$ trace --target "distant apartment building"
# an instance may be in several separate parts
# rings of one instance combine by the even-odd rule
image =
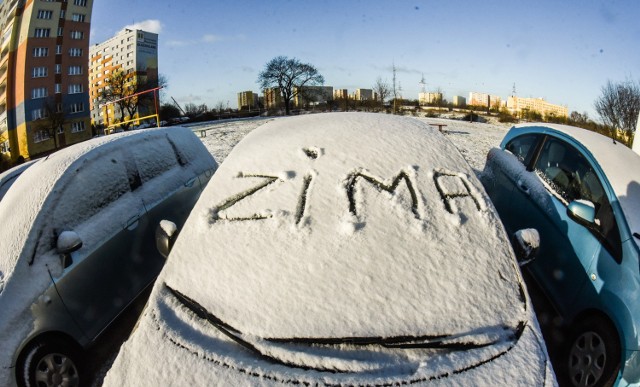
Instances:
[[[20,158],[29,159],[52,152],[59,148],[91,138],[87,73],[87,57],[93,0],[41,1],[5,0],[0,3],[0,24],[2,31],[0,54],[0,152],[9,154],[13,162]]]
[[[484,93],[470,92],[468,100],[467,105],[479,107],[483,107],[500,108],[501,104],[501,97]]]
[[[300,108],[308,106],[327,102],[333,100],[333,95],[334,91],[332,86],[304,86],[300,89],[294,87],[294,92],[293,107]]]
[[[466,98],[461,96],[454,96],[452,100],[453,107],[454,106],[458,107],[462,107],[466,106]]]
[[[374,93],[372,89],[356,89],[356,90],[353,95],[353,99],[357,101],[363,101],[374,100],[375,98]]]
[[[514,96],[510,96],[507,100],[507,109],[513,114],[519,114],[524,110],[534,111],[539,113],[544,116],[553,115],[557,117],[568,117],[568,107],[549,103],[542,98],[525,98]]]
[[[442,102],[443,100],[443,94],[439,92],[433,92],[435,93],[427,92],[421,92],[418,99],[419,103],[420,106],[431,104],[438,103],[438,101]]]
[[[349,98],[348,89],[334,89],[333,95],[333,99],[336,100],[340,100],[347,99]]]
[[[91,120],[95,125],[108,126],[121,117],[121,112],[113,104],[105,106],[100,96],[107,86],[106,81],[115,73],[121,71],[126,75],[130,86],[143,85],[147,89],[158,86],[158,35],[147,31],[131,29],[124,29],[107,41],[91,46],[90,51],[89,74],[91,114]],[[144,117],[156,113],[152,98],[148,98],[138,106],[137,113],[132,117],[124,116],[125,120]]]
[[[275,109],[280,108],[284,106],[284,100],[280,88],[268,88],[263,90],[264,98],[264,102],[265,108],[270,109]]]
[[[237,94],[238,102],[238,109],[241,110],[245,109],[249,110],[258,108],[259,99],[259,95],[251,91],[244,91]]]

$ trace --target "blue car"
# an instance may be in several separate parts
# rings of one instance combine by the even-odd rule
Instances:
[[[523,267],[562,318],[567,334],[558,364],[553,364],[560,381],[573,386],[640,385],[640,339],[638,331],[640,327],[640,156],[612,138],[571,126],[548,124],[525,124],[515,126],[507,133],[499,148],[490,150],[481,179],[500,216],[509,235],[520,229],[533,228],[539,231],[540,243],[537,258]]]

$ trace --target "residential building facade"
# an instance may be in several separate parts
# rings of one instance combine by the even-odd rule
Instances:
[[[487,107],[499,109],[501,105],[501,97],[484,93],[474,92],[470,92],[469,97],[467,101],[467,105],[479,107]]]
[[[269,88],[263,90],[264,96],[264,102],[265,108],[270,109],[275,109],[280,108],[284,106],[284,100],[280,88]]]
[[[329,101],[333,100],[333,86],[304,86],[300,89],[294,87],[294,93],[293,106],[297,108],[307,107],[307,106],[321,103],[325,103]]]
[[[238,102],[238,109],[241,110],[246,109],[250,110],[258,108],[259,98],[258,94],[251,91],[244,91],[237,94]]]
[[[454,106],[458,107],[462,107],[466,106],[466,98],[461,96],[454,96],[452,100],[453,107]]]
[[[421,92],[418,99],[421,106],[431,104],[438,103],[438,101],[442,102],[443,100],[443,94],[439,92],[433,92],[435,93],[427,92]]]
[[[567,106],[552,104],[546,101],[542,98],[525,98],[514,96],[510,96],[507,100],[507,108],[511,114],[518,115],[525,110],[534,111],[539,113],[544,116],[553,115],[557,117],[568,117],[568,108]]]
[[[110,39],[104,42],[91,46],[89,52],[89,73],[91,116],[92,123],[99,126],[108,126],[119,119],[128,120],[155,114],[154,102],[152,98],[146,98],[139,105],[133,117],[129,117],[126,112],[122,114],[114,104],[105,105],[101,96],[107,85],[107,80],[114,74],[121,71],[125,73],[130,87],[148,89],[158,87],[158,34],[141,30],[131,29],[123,29]]]
[[[371,89],[356,89],[356,90],[353,95],[353,99],[357,101],[364,101],[373,100],[375,99],[373,90]]]
[[[333,95],[333,99],[336,100],[344,100],[349,98],[348,89],[334,89]]]
[[[12,161],[35,158],[49,153],[59,148],[91,138],[92,134],[90,125],[87,68],[87,60],[93,0],[43,1],[7,0],[0,3],[0,19],[2,35],[0,54],[0,152],[9,153]]]

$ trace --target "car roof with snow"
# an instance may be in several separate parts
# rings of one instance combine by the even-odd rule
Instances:
[[[534,130],[542,129],[547,133],[555,131],[565,135],[584,145],[586,149],[595,159],[606,176],[614,192],[618,198],[619,202],[632,233],[640,232],[640,156],[632,150],[623,144],[599,133],[567,125],[540,123],[516,124],[514,134]]]
[[[33,230],[41,230],[54,213],[67,211],[71,215],[79,210],[78,203],[60,203],[58,199],[62,192],[68,193],[71,186],[80,191],[77,196],[96,194],[92,190],[101,188],[91,184],[107,178],[104,172],[112,168],[111,163],[97,164],[91,162],[101,156],[107,156],[115,151],[124,150],[135,156],[136,160],[145,160],[147,170],[153,170],[153,164],[165,164],[166,155],[159,152],[155,139],[168,139],[166,146],[171,151],[171,142],[187,160],[192,160],[194,155],[205,151],[201,143],[189,129],[174,127],[123,133],[95,138],[60,150],[46,157],[19,167],[16,171],[24,168],[0,202],[0,219],[3,219],[3,226],[0,230],[0,248],[3,252],[0,256],[0,281],[4,286],[0,290],[0,305],[6,308],[10,306],[13,312],[19,313],[24,307],[24,302],[31,303],[49,284],[51,280],[47,270],[55,270],[57,261],[35,263],[37,243],[41,235],[34,235]],[[73,184],[77,172],[91,164],[94,179],[92,183],[84,184]],[[209,160],[203,161],[197,160],[181,168],[200,173],[210,167]],[[13,313],[4,308],[2,317],[11,317]],[[156,189],[159,195],[163,195],[164,189]],[[53,246],[42,246],[49,250]],[[143,146],[146,142],[152,146]],[[11,292],[11,300],[7,294]]]
[[[415,119],[368,113],[328,113],[276,119],[252,131],[233,149],[206,187],[182,230],[155,285],[141,320],[108,374],[104,385],[118,385],[131,378],[157,383],[172,379],[183,384],[247,384],[246,378],[258,378],[252,383],[308,382],[374,384],[424,381],[465,373],[468,381],[525,380],[542,384],[549,376],[545,354],[513,254],[500,222],[477,178],[454,145],[436,130]],[[470,349],[465,355],[445,349],[445,358],[425,360],[428,349],[412,349],[411,345],[433,347],[442,344],[444,348]],[[510,351],[521,336],[527,344]],[[482,371],[483,364],[491,364],[491,371]],[[526,373],[514,364],[527,365]]]

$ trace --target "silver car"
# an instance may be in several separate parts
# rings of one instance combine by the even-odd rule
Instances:
[[[187,128],[151,129],[98,138],[63,149],[45,158],[4,174],[0,213],[3,224],[0,241],[0,364],[0,385],[83,385],[82,349],[90,345],[131,302],[154,281],[166,261],[155,249],[155,225],[162,219],[169,219],[180,224],[184,222],[204,187],[217,168],[217,163],[198,138]]]

